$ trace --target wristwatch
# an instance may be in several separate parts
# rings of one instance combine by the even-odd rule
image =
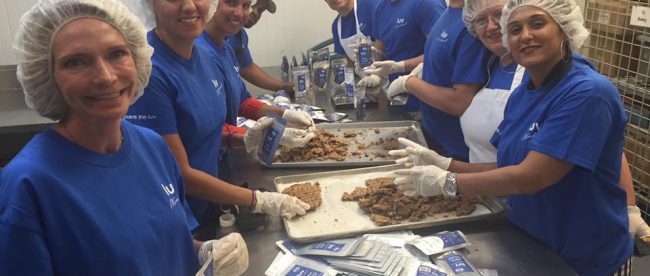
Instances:
[[[443,191],[446,196],[448,196],[453,197],[457,195],[457,174],[450,171],[447,175],[445,182],[443,186]]]

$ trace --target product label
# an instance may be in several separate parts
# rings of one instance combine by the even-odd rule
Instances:
[[[271,113],[266,115],[274,119],[274,123],[266,130],[260,145],[258,149],[258,156],[265,164],[270,166],[274,159],[276,151],[280,143],[285,127],[286,121],[281,118],[275,113]]]
[[[312,245],[311,249],[323,250],[324,251],[337,252],[341,251],[345,245],[345,244],[340,243],[326,242],[321,242],[313,245]]]
[[[447,274],[438,270],[437,270],[432,267],[427,266],[423,265],[420,265],[418,268],[416,276],[446,276]]]
[[[322,88],[325,87],[325,86],[327,82],[327,77],[328,73],[326,69],[321,68],[317,68],[316,71],[316,85]]]
[[[297,90],[295,96],[298,97],[304,97],[306,94],[307,89],[306,82],[306,76],[304,75],[298,75],[297,80]]]
[[[467,263],[463,256],[455,254],[451,254],[447,256],[444,257],[445,261],[455,274],[465,273],[470,272],[474,272],[470,265]]]
[[[360,44],[358,47],[358,58],[359,64],[361,68],[369,66],[373,63],[373,60],[371,50],[371,46],[368,44]]]
[[[340,84],[344,82],[345,80],[345,66],[343,65],[338,65],[340,66],[336,66],[334,70],[334,81],[338,84]]]
[[[294,267],[285,274],[285,276],[320,276],[324,275],[324,273],[310,268],[298,265],[295,265]]]
[[[434,235],[439,238],[443,241],[444,247],[444,248],[448,248],[457,245],[466,243],[465,239],[460,235],[458,231],[453,231],[455,232],[447,232]]]

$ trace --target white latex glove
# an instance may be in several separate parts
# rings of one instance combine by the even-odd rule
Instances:
[[[245,134],[243,139],[247,153],[256,150],[261,141],[263,137],[264,130],[270,126],[274,123],[274,119],[267,117],[263,117],[258,119],[254,126],[248,129]]]
[[[645,222],[641,216],[640,209],[636,206],[627,206],[629,221],[629,228],[630,234],[634,237],[644,237],[650,235],[650,226]]]
[[[199,250],[198,256],[199,262],[202,266],[197,275],[205,275],[204,272],[207,271],[209,275],[240,275],[245,272],[249,265],[249,257],[246,245],[242,237],[239,233],[232,233],[218,240],[210,240],[203,243]]]
[[[358,86],[363,87],[368,87],[373,88],[379,86],[381,83],[383,78],[380,76],[375,74],[371,74],[361,78],[357,84]]]
[[[394,161],[398,164],[402,164],[407,167],[417,166],[434,165],[444,170],[448,170],[450,164],[452,160],[452,158],[445,157],[440,155],[434,151],[405,138],[398,138],[398,142],[405,146],[405,149],[393,150],[388,151],[389,155],[399,158],[401,158]]]
[[[311,129],[307,130],[298,129],[294,128],[290,128],[286,127],[284,131],[281,139],[280,144],[286,147],[290,148],[297,147],[301,147],[308,143],[312,139],[316,137],[316,135]]]
[[[421,195],[427,197],[443,194],[443,188],[447,175],[449,172],[433,165],[427,166],[416,166],[406,169],[400,169],[393,172],[399,176],[393,181],[397,186],[399,191],[403,192],[404,195],[411,196]]]
[[[391,74],[405,72],[405,65],[403,60],[398,62],[391,60],[386,60],[384,61],[378,61],[374,62],[370,67],[364,68],[364,73],[369,74],[376,74],[384,78]]]
[[[388,99],[391,99],[396,96],[400,94],[408,93],[408,91],[406,87],[406,83],[409,78],[414,77],[411,75],[404,75],[397,78],[391,82],[387,90],[386,91],[386,95]]]
[[[287,126],[294,127],[308,126],[312,126],[314,123],[312,118],[307,112],[300,110],[301,111],[295,110],[290,110],[288,109],[283,112],[282,118],[287,121]]]
[[[409,78],[413,76],[421,78],[423,66],[423,63],[419,63],[408,75],[401,76],[391,82],[390,86],[385,90],[387,95],[388,99],[391,99],[399,94],[408,93],[408,91],[406,87],[406,83]]]
[[[423,66],[423,62],[421,62],[408,74],[414,76],[415,76],[421,79],[422,77]]]
[[[297,215],[303,215],[310,209],[310,205],[302,201],[295,197],[280,193],[274,192],[270,192],[254,191],[257,201],[252,212],[257,213],[262,213],[272,215],[280,215],[285,218],[290,219]]]

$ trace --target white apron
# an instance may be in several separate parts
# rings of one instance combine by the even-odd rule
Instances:
[[[341,34],[342,28],[342,20],[340,15],[338,21],[338,37],[340,44],[344,50],[347,56],[354,62],[356,62],[356,57],[355,52],[352,47],[349,46],[353,44],[356,45],[357,39],[365,36],[360,29],[359,22],[357,14],[357,2],[358,1],[354,0],[354,11],[356,27],[356,34],[344,39],[341,37],[342,33]]]
[[[460,118],[460,123],[464,138],[465,143],[469,149],[469,159],[470,163],[491,163],[496,162],[496,149],[490,142],[490,140],[503,118],[504,109],[511,92],[521,83],[523,76],[525,70],[518,65],[511,85],[510,90],[485,88],[481,89],[474,97],[470,105]]]

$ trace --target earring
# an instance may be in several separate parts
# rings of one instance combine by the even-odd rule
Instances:
[[[565,40],[564,39],[561,43],[561,49],[562,57],[562,61],[565,63],[569,62],[571,59],[571,51],[570,49],[566,49],[566,46],[567,41]],[[566,53],[565,51],[566,50]]]

